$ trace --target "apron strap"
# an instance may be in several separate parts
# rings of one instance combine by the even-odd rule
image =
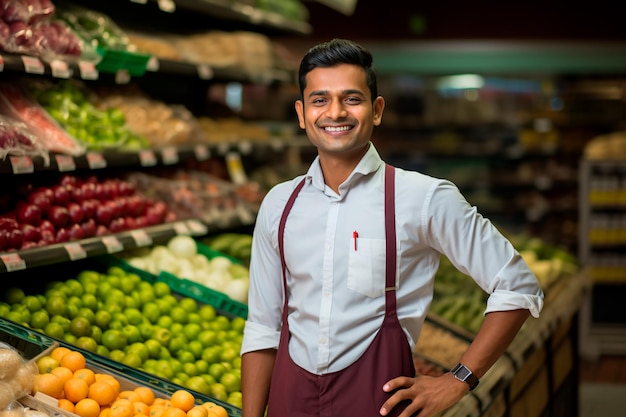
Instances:
[[[396,235],[395,212],[395,168],[389,164],[385,164],[385,177],[384,181],[385,193],[385,224],[386,246],[386,274],[385,281],[386,315],[391,316],[396,315]],[[305,183],[306,176],[300,182],[293,191],[288,200],[282,214],[279,225],[278,232],[278,242],[281,259],[284,294],[284,301],[282,319],[286,324],[288,299],[286,273],[286,263],[284,255],[284,231],[287,218],[294,204],[295,200]]]
[[[385,166],[385,222],[386,244],[386,277],[385,286],[386,308],[386,315],[391,316],[396,315],[396,263],[397,258],[396,245],[395,203],[395,168],[387,163]]]
[[[305,183],[306,178],[305,176],[297,186],[296,186],[287,202],[282,214],[279,225],[278,234],[278,241],[280,256],[281,256],[282,270],[284,293],[284,301],[282,318],[283,324],[287,322],[287,311],[288,299],[286,273],[286,265],[284,253],[284,230],[287,217],[292,208],[296,198],[303,187]]]

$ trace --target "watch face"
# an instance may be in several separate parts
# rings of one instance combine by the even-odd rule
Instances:
[[[455,371],[455,376],[459,379],[463,381],[465,381],[471,374],[471,373],[467,368],[462,366],[463,367],[461,367]]]

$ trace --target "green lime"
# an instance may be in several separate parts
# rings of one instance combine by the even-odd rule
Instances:
[[[131,344],[133,343],[142,341],[141,334],[138,327],[134,325],[130,324],[128,324],[122,328],[122,332],[126,335],[127,341],[127,343]]]
[[[153,290],[157,298],[162,298],[167,295],[171,295],[171,289],[168,284],[162,281],[158,281],[153,284]]]
[[[234,372],[230,371],[223,374],[221,378],[219,379],[219,383],[223,385],[226,389],[227,393],[237,392],[241,390],[241,380],[239,376]]]
[[[76,337],[87,336],[91,336],[91,324],[89,320],[85,317],[80,316],[76,316],[71,320],[70,327],[70,333]]]
[[[132,307],[127,307],[123,312],[129,324],[136,325],[137,325],[143,322],[144,318],[142,313],[139,309]]]
[[[109,311],[105,310],[97,310],[94,315],[94,324],[96,325],[102,329],[107,329],[111,321],[112,317],[111,313]]]
[[[96,296],[92,293],[84,293],[81,298],[83,307],[88,308],[95,312],[96,311],[98,311],[98,300]]]
[[[24,298],[25,298],[25,294],[23,290],[21,288],[13,287],[11,288],[10,288],[5,292],[4,299],[7,303],[12,305],[14,304],[21,303]]]
[[[50,322],[52,323],[56,323],[60,324],[64,331],[65,332],[69,332],[70,328],[71,320],[68,318],[62,315],[55,315],[51,317]]]
[[[209,322],[215,319],[216,315],[216,312],[214,307],[208,304],[204,304],[199,308],[199,312],[201,319],[205,322]]]
[[[22,300],[21,302],[31,313],[34,312],[41,310],[43,306],[42,305],[40,298],[34,295],[26,295]]]
[[[111,351],[124,349],[128,343],[127,340],[126,334],[120,330],[113,329],[109,329],[103,332],[101,342],[105,347]]]
[[[204,347],[200,341],[196,340],[190,340],[187,345],[187,348],[186,348],[189,352],[193,354],[195,359],[201,359],[204,348]]]
[[[136,342],[126,347],[126,350],[125,350],[127,354],[132,353],[134,353],[138,355],[141,359],[142,363],[149,359],[150,355],[150,352],[148,348],[144,343],[140,342]]]
[[[30,326],[34,329],[40,329],[43,331],[47,327],[50,322],[50,318],[46,310],[39,310],[31,313]]]
[[[97,350],[98,344],[95,339],[92,338],[87,336],[82,336],[78,338],[77,339],[75,343],[77,347],[87,351],[95,353]]]
[[[161,344],[155,339],[149,339],[144,342],[144,343],[149,353],[149,357],[155,359],[159,357],[160,352],[161,348]]]
[[[199,313],[197,312],[190,312],[188,315],[188,323],[192,323],[201,324],[202,322],[202,320]]]
[[[118,266],[110,266],[107,270],[108,279],[112,279],[114,277],[121,278],[119,277],[124,277],[127,275],[126,271],[122,268]]]
[[[216,381],[220,381],[219,380],[226,371],[226,367],[221,363],[211,363],[209,366],[209,372],[208,372]]]
[[[70,295],[71,294],[79,297],[83,295],[84,291],[83,285],[76,279],[69,279],[65,281],[65,285],[68,289]]]
[[[72,345],[76,343],[77,337],[74,335],[70,333],[65,333],[63,339],[63,340],[69,344],[73,344]]]
[[[184,324],[187,323],[188,317],[188,311],[184,308],[182,306],[178,305],[178,306],[173,307],[170,312],[170,316],[173,320],[175,322]]]
[[[90,324],[95,324],[95,315],[94,311],[89,308],[85,307],[80,307],[76,313],[76,317],[83,317],[87,319],[88,320]]]
[[[153,333],[153,338],[159,342],[162,346],[167,346],[172,338],[172,334],[169,329],[162,327],[157,327]]]
[[[183,365],[183,373],[189,376],[189,377],[198,375],[198,369],[196,365],[193,361],[189,362],[184,362]]]
[[[65,333],[63,328],[60,323],[53,322],[49,322],[45,327],[43,330],[45,334],[51,337],[58,339],[63,339]]]
[[[93,338],[99,345],[101,342],[102,334],[103,332],[101,328],[96,325],[92,325],[91,328],[91,338]]]
[[[156,325],[162,327],[167,328],[171,328],[171,327],[174,322],[174,321],[171,316],[163,315],[157,319]]]
[[[183,308],[188,312],[194,312],[198,311],[198,302],[192,298],[190,297],[184,297],[179,300],[179,305]]]
[[[234,330],[238,332],[243,333],[244,327],[245,327],[246,319],[237,316],[230,321],[230,326],[231,330]]]
[[[202,328],[199,324],[195,323],[188,323],[183,326],[183,333],[189,340],[193,340],[198,338],[198,336],[202,330]]]
[[[214,383],[216,384],[211,385],[211,389],[210,394],[212,397],[225,402],[228,397],[228,392],[226,388],[223,384],[219,383]]]
[[[109,357],[113,360],[119,362],[123,362],[126,355],[124,351],[122,350],[117,349],[115,350],[111,350],[109,354]]]
[[[189,351],[181,349],[176,352],[176,356],[179,361],[184,364],[187,363],[193,363],[196,359],[193,353]]]
[[[152,323],[156,323],[161,315],[161,310],[156,302],[148,302],[143,305],[141,312],[146,319]]]
[[[67,312],[67,303],[64,297],[57,295],[50,297],[46,303],[46,310],[51,317],[56,316],[64,316]]]
[[[208,396],[211,392],[211,388],[205,379],[200,376],[192,376],[184,383],[184,387],[189,389],[200,393]]]
[[[124,357],[120,362],[121,362],[125,365],[134,368],[140,368],[142,365],[142,361],[140,356],[136,353],[130,352],[131,353],[126,353]]]

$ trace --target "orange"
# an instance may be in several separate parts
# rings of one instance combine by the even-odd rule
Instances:
[[[130,400],[124,399],[117,399],[111,406],[108,417],[134,417],[135,413],[135,409]]]
[[[173,407],[178,408],[186,412],[193,408],[195,404],[195,398],[190,392],[181,389],[174,392],[171,396],[170,400]]]
[[[195,406],[187,412],[187,417],[208,417],[208,409],[205,407],[199,406]]]
[[[89,385],[91,385],[94,381],[95,383],[95,373],[93,370],[86,368],[83,368],[76,370],[73,375],[76,378],[82,379]]]
[[[68,380],[73,377],[73,373],[67,368],[60,366],[49,372],[57,376],[62,380],[63,384]]]
[[[111,404],[117,397],[117,392],[113,386],[105,381],[101,380],[93,383],[89,387],[88,397],[94,400],[101,406],[105,406]]]
[[[163,406],[164,407],[171,407],[171,403],[169,399],[161,398],[155,398],[154,402],[153,400],[153,405]]]
[[[71,351],[72,350],[66,347],[60,346],[56,348],[49,355],[60,363],[63,356],[67,353]]]
[[[161,405],[154,405],[154,404],[149,407],[149,411],[148,415],[151,417],[161,417],[165,410],[167,408]]]
[[[209,413],[207,417],[228,417],[228,413],[225,408],[221,406],[211,402],[210,402],[202,404],[207,408],[207,409]]]
[[[65,398],[75,403],[87,397],[89,390],[89,386],[85,380],[78,378],[73,377],[66,381],[64,385]]]
[[[98,417],[100,413],[100,405],[94,400],[89,398],[85,398],[76,403],[74,410],[75,414],[76,414],[82,417]]]
[[[135,411],[135,415],[148,415],[149,413],[149,406],[146,404],[140,401],[134,401],[133,404]]]
[[[110,385],[114,390],[116,399],[120,392],[121,387],[120,383],[116,378],[109,374],[96,374],[96,382],[104,382]]]
[[[101,407],[101,409],[100,413],[98,417],[108,417],[110,411],[110,407]]]
[[[131,390],[124,390],[126,391],[121,391],[118,396],[119,399],[127,399],[134,403],[134,402],[141,401],[141,399],[140,395],[135,392]]]
[[[186,417],[186,412],[179,408],[172,406],[173,407],[166,408],[162,415],[162,417]]]
[[[73,413],[75,408],[75,407],[74,403],[67,399],[59,399],[58,402],[58,407],[65,410]]]
[[[155,399],[155,395],[153,390],[151,388],[142,386],[137,386],[134,390],[140,397],[142,402],[148,405],[148,406],[152,405]]]
[[[73,372],[86,367],[86,360],[83,354],[77,351],[70,351],[65,354],[61,359],[60,365],[69,369]]]
[[[50,396],[58,399],[62,397],[63,388],[63,384],[62,380],[57,376],[50,373],[46,374],[38,374],[34,382],[33,389],[33,393],[41,392]]]

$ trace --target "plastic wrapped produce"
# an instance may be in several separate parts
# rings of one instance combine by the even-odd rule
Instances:
[[[49,163],[49,154],[38,138],[29,129],[25,123],[5,115],[0,115],[0,158],[5,159],[8,155],[25,156],[41,156],[44,160],[46,167]]]
[[[29,128],[37,137],[43,146],[50,152],[57,152],[72,155],[81,155],[85,153],[85,146],[72,137],[57,124],[47,113],[44,109],[24,94],[22,90],[13,85],[4,84],[0,84],[0,111],[4,114],[10,115],[25,123],[28,123]]]

